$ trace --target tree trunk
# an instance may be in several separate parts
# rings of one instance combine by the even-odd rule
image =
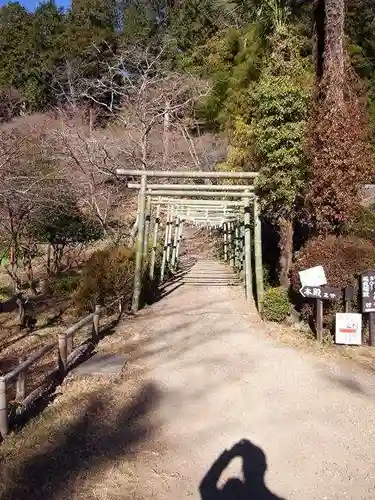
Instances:
[[[319,82],[323,75],[324,54],[325,46],[325,0],[314,0],[314,20],[315,28],[314,26],[315,35],[314,33],[315,38],[314,57],[316,64],[316,75]]]
[[[146,125],[145,126],[146,121],[144,121],[141,140],[140,143],[141,150],[142,166],[143,170],[147,170],[147,166],[148,148],[148,137],[149,131]]]
[[[345,0],[325,0],[325,39],[324,62],[323,81],[326,93],[325,98],[328,103],[332,106],[342,107],[344,101],[344,85],[345,67],[344,42]]]
[[[294,233],[293,222],[291,219],[282,219],[279,224],[279,228],[280,240],[279,244],[280,254],[280,282],[281,286],[285,288],[289,288],[290,281],[289,280],[289,272],[292,264],[293,250],[293,237]]]
[[[30,257],[27,261],[26,269],[27,279],[29,286],[30,290],[34,293],[35,296],[37,293],[36,287],[35,285],[33,272],[32,261]]]
[[[170,103],[168,99],[165,104],[164,118],[163,135],[163,162],[162,166],[164,170],[165,169],[167,168],[167,164],[169,153],[169,140],[170,118]]]

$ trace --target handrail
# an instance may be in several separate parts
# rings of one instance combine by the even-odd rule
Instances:
[[[84,326],[85,326],[90,323],[93,319],[96,313],[90,313],[90,314],[82,319],[76,323],[75,323],[62,333],[65,333],[68,338],[78,331]]]
[[[22,363],[11,371],[0,377],[6,381],[4,382],[9,382],[16,378],[20,373],[24,371],[30,366],[41,359],[43,356],[55,348],[58,343],[56,341],[49,344],[33,354]]]
[[[99,321],[100,315],[118,303],[120,312],[122,311],[122,303],[124,296],[116,299],[106,306],[95,305],[95,312],[91,313],[58,334],[57,340],[50,343],[34,353],[24,361],[20,359],[20,364],[16,368],[0,377],[0,437],[5,438],[9,430],[7,400],[6,391],[8,383],[13,382],[16,378],[17,386],[17,391],[16,400],[21,403],[29,399],[30,395],[25,397],[26,388],[25,381],[25,373],[27,369],[58,346],[59,356],[59,369],[62,376],[66,374],[68,368],[68,364],[71,358],[73,339],[74,334],[90,323],[93,325],[92,336],[94,340],[98,340],[99,336]]]

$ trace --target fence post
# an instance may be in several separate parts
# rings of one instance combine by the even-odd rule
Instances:
[[[144,267],[147,260],[149,237],[149,233],[151,217],[151,196],[147,197],[146,208],[145,225],[144,234],[143,255],[143,265]]]
[[[5,377],[0,377],[0,434],[4,440],[8,433],[8,412],[7,407],[6,386],[6,382],[4,378]]]
[[[247,196],[244,200],[244,257],[245,281],[246,293],[246,297],[247,301],[250,301],[252,297],[252,275],[251,252],[251,228],[250,201]]]
[[[74,334],[73,334],[68,337],[67,338],[67,350],[68,356],[73,350],[73,346],[74,338],[73,340]]]
[[[158,235],[160,212],[160,206],[158,203],[156,210],[155,222],[154,227],[153,244],[151,252],[151,257],[149,275],[150,281],[153,283],[155,270],[156,254],[158,239]]]
[[[162,262],[161,267],[160,281],[161,283],[164,279],[165,272],[167,257],[167,253],[168,237],[169,233],[170,217],[170,207],[168,207],[166,223],[165,230],[165,234],[163,252]]]
[[[317,341],[321,343],[323,339],[323,302],[321,299],[317,299],[316,302],[316,312],[315,310],[316,316],[316,327]]]
[[[63,332],[58,334],[59,359],[59,367],[60,373],[63,377],[66,374],[68,365],[67,360],[67,336],[65,332]]]
[[[143,250],[145,226],[145,208],[146,198],[147,176],[142,174],[141,179],[141,187],[139,193],[138,220],[138,236],[136,246],[136,258],[134,276],[134,287],[132,305],[132,311],[137,312],[139,308],[139,303],[142,285]]]
[[[24,400],[26,396],[26,369],[18,374],[16,385],[16,401],[20,402]],[[19,361],[19,365],[21,365],[25,360],[24,358],[20,358]]]
[[[92,335],[94,340],[96,341],[99,339],[100,327],[100,313],[101,309],[100,305],[95,305],[95,310],[93,318],[93,322]]]
[[[176,254],[176,263],[178,263],[179,259],[180,246],[182,241],[183,229],[184,221],[182,218],[180,221],[179,232],[179,234],[177,243]]]
[[[262,234],[261,221],[259,215],[259,202],[256,196],[254,199],[254,251],[255,269],[256,287],[256,291],[258,307],[259,312],[261,312],[264,298],[264,282],[263,273],[262,250]]]
[[[228,260],[228,223],[224,222],[223,225],[223,229],[224,247],[224,261],[227,262]]]
[[[238,271],[240,268],[240,253],[239,246],[240,234],[240,230],[238,225],[235,226],[234,235],[235,255],[234,260],[235,258],[235,267]]]
[[[179,216],[176,216],[174,232],[173,241],[172,251],[171,264],[171,268],[174,269],[176,265],[176,259],[177,245],[179,234],[179,230],[180,220]]]
[[[244,256],[245,258],[244,251],[244,238],[245,232],[243,220],[240,225],[240,243],[239,247],[240,251],[240,270],[243,271],[244,271]]]
[[[171,257],[172,238],[173,226],[174,212],[173,207],[172,209],[169,221],[168,232],[167,246],[166,255],[166,260],[169,266]]]
[[[228,236],[229,250],[230,264],[233,269],[235,264],[234,259],[234,252],[233,233],[233,223],[231,222],[229,222],[229,232]]]

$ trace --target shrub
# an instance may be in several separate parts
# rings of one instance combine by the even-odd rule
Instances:
[[[291,294],[292,300],[300,310],[306,314],[311,313],[312,306],[307,306],[304,302],[299,292],[301,286],[299,278],[298,272],[304,269],[320,265],[325,269],[328,285],[336,287],[341,289],[348,285],[357,286],[358,282],[358,274],[375,266],[375,247],[370,241],[361,239],[357,237],[341,236],[329,236],[324,238],[322,237],[313,238],[298,252],[290,273],[291,283]],[[331,328],[333,321],[335,312],[342,311],[342,304],[330,302],[325,304],[324,309],[324,319],[325,327]],[[357,299],[352,306],[357,307]]]
[[[360,207],[356,216],[353,221],[352,221],[346,226],[345,231],[348,234],[364,239],[369,240],[373,243],[375,243],[375,216],[374,207],[373,206],[369,207]]]
[[[290,306],[288,294],[287,290],[282,287],[278,287],[274,288],[269,288],[266,292],[264,297],[263,310],[262,314],[264,318],[269,321],[277,322],[281,322],[286,319],[290,312]]]
[[[101,250],[96,252],[92,255],[83,268],[79,285],[73,296],[73,301],[78,312],[82,313],[93,310],[96,304],[105,305],[115,299],[124,296],[130,299],[132,292],[134,269],[135,254],[133,250],[125,247],[118,247]]]
[[[0,301],[3,300],[7,300],[13,296],[14,294],[14,288],[12,288],[12,286],[6,284],[0,283]]]
[[[48,280],[47,285],[48,289],[54,296],[58,297],[71,296],[77,288],[80,280],[80,276],[76,273],[70,273],[51,277]]]

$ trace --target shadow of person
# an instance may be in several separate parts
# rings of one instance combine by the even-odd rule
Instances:
[[[242,440],[237,443],[229,450],[224,451],[213,464],[201,482],[199,489],[202,500],[284,500],[269,491],[265,484],[264,479],[265,473],[267,469],[266,456],[262,450],[247,440]],[[237,457],[242,457],[243,481],[237,478],[230,478],[222,488],[218,488],[218,483],[221,475],[228,466],[231,461]]]

